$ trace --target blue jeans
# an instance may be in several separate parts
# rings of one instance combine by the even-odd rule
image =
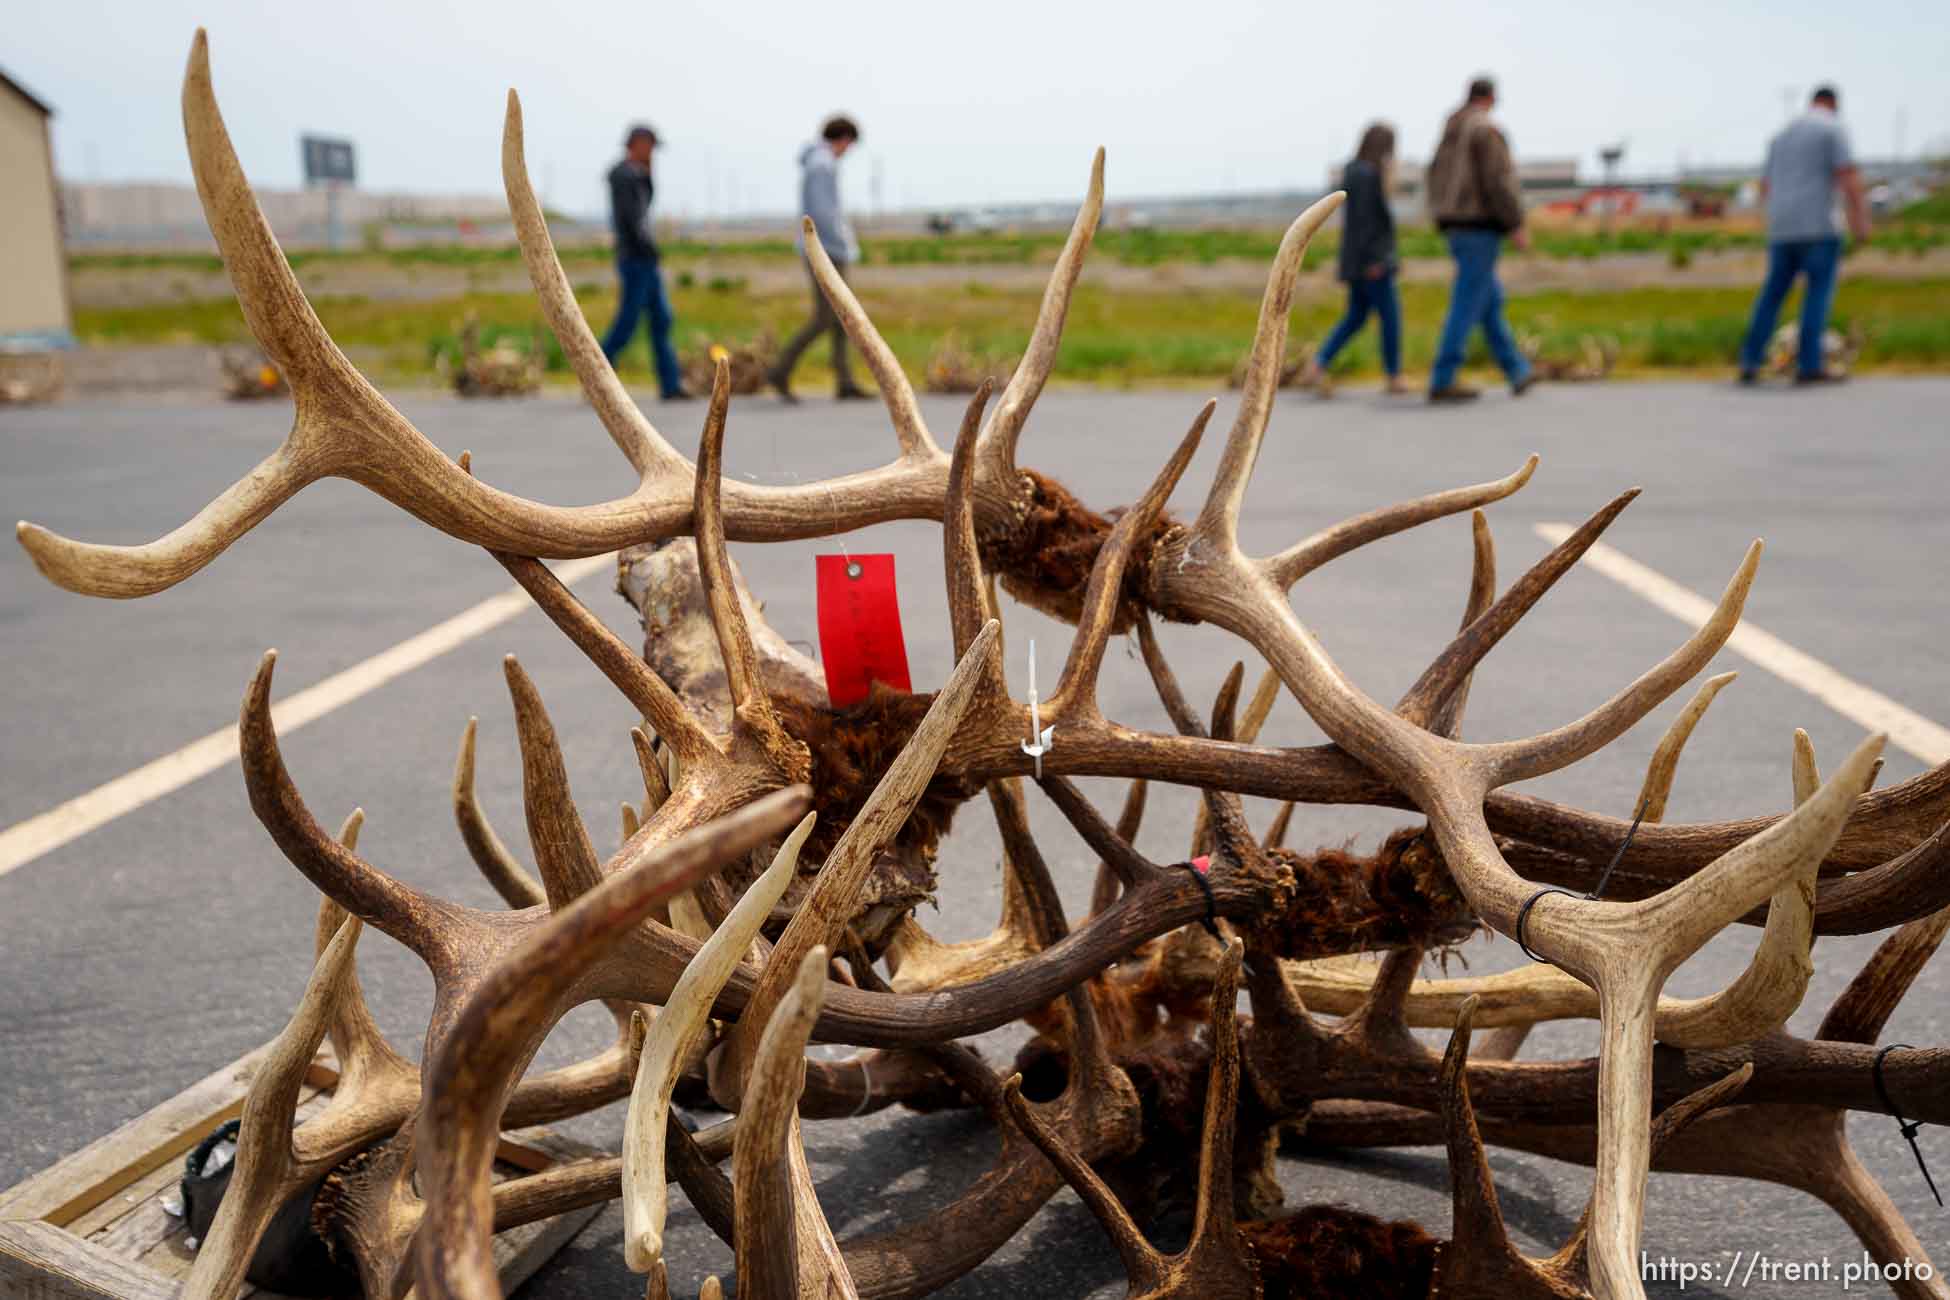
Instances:
[[[1354,279],[1348,282],[1348,305],[1345,313],[1316,354],[1315,363],[1324,372],[1343,348],[1363,326],[1371,312],[1377,314],[1380,322],[1382,356],[1385,373],[1392,378],[1399,375],[1401,367],[1401,320],[1400,305],[1394,273],[1390,272],[1379,277]]]
[[[648,258],[619,258],[617,265],[620,282],[620,293],[616,315],[602,342],[603,351],[612,364],[634,336],[640,319],[648,311],[650,344],[662,396],[669,397],[683,390],[681,369],[671,339],[673,316],[656,259]]]
[[[1840,237],[1772,242],[1769,246],[1768,268],[1738,360],[1742,373],[1760,370],[1781,309],[1797,275],[1807,276],[1800,320],[1798,368],[1801,375],[1817,375],[1823,370],[1822,342],[1834,296],[1841,251]]]
[[[1452,386],[1464,359],[1467,340],[1472,329],[1481,325],[1491,354],[1511,384],[1518,384],[1529,374],[1529,366],[1520,353],[1503,314],[1503,294],[1494,272],[1503,237],[1498,232],[1486,230],[1453,230],[1444,233],[1457,271],[1430,381],[1431,392]]]

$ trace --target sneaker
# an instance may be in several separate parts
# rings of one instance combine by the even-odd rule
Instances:
[[[660,400],[664,402],[685,402],[697,400],[697,395],[689,390],[682,388],[661,394]]]
[[[1429,390],[1428,401],[1432,404],[1461,404],[1476,400],[1481,395],[1478,390],[1458,384],[1453,384],[1442,388]]]
[[[835,401],[861,401],[872,400],[873,395],[866,390],[855,385],[837,390],[835,394]]]
[[[791,390],[788,373],[777,369],[767,370],[765,377],[767,384],[776,391],[782,402],[786,404],[797,404],[798,400]]]
[[[1848,377],[1845,372],[1834,370],[1824,370],[1816,373],[1797,373],[1793,382],[1798,386],[1845,383]]]
[[[1385,394],[1398,396],[1410,394],[1415,390],[1408,382],[1399,376],[1392,376],[1387,379],[1384,389]]]
[[[1511,393],[1513,397],[1522,397],[1537,381],[1537,377],[1534,371],[1525,374],[1523,378],[1511,384]]]
[[[1753,369],[1740,369],[1737,381],[1740,386],[1747,387],[1757,386],[1759,377],[1757,371]]]

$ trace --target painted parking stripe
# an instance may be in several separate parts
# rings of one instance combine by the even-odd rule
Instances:
[[[1727,648],[1818,699],[1838,713],[1871,730],[1886,732],[1892,743],[1933,767],[1950,760],[1950,730],[1843,674],[1743,618],[1729,638]],[[1603,543],[1596,543],[1587,552],[1582,562],[1695,629],[1706,624],[1716,604]],[[1560,544],[1575,530],[1565,523],[1535,524],[1535,533],[1553,545]]]
[[[0,831],[0,877],[239,758],[238,727],[234,724],[209,734],[49,810]],[[359,698],[534,607],[520,587],[512,587],[365,660],[273,704],[272,718],[278,732],[285,735]],[[566,562],[553,568],[560,581],[571,585],[615,565],[614,553]]]

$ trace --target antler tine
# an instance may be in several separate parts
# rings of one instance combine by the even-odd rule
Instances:
[[[1642,821],[1655,824],[1662,821],[1675,777],[1678,761],[1697,724],[1720,691],[1737,677],[1737,672],[1726,672],[1708,679],[1670,724],[1649,761],[1639,800]],[[1818,781],[1803,789],[1797,767],[1795,798],[1797,805],[1811,795]]]
[[[1262,850],[1268,850],[1284,847],[1296,805],[1294,801],[1288,800],[1282,802],[1262,841]]]
[[[967,406],[957,437],[944,496],[943,527],[944,568],[954,652],[960,657],[988,619],[995,617],[995,609],[984,576],[974,524],[975,506],[975,463],[981,419],[994,387],[992,378],[985,378]],[[1007,691],[999,673],[991,688],[1006,699]]]
[[[1233,739],[1237,726],[1237,710],[1238,700],[1243,688],[1244,661],[1236,661],[1223,680],[1215,697],[1212,711],[1211,738],[1229,741]]]
[[[452,787],[452,801],[462,840],[478,869],[507,904],[514,909],[547,905],[547,894],[541,883],[528,873],[494,830],[480,806],[475,789],[477,718],[470,717],[462,733]]]
[[[1271,411],[1283,361],[1295,284],[1311,237],[1340,206],[1346,195],[1337,190],[1316,202],[1289,225],[1269,271],[1237,415],[1205,505],[1192,530],[1205,543],[1229,550],[1236,549],[1238,515]]]
[[[1244,666],[1243,661],[1237,661],[1222,681],[1212,709],[1211,739],[1229,741],[1235,739],[1237,701],[1242,687]],[[1192,833],[1188,856],[1195,857],[1211,851],[1213,836],[1207,798],[1201,798]],[[1272,679],[1277,686],[1277,675],[1272,675]]]
[[[1235,720],[1233,715],[1239,690],[1239,675],[1244,672],[1242,661],[1222,684],[1221,691],[1214,704],[1212,739],[1250,744],[1255,741],[1277,698],[1281,685],[1277,673],[1268,668],[1262,675],[1241,719]],[[1191,852],[1194,857],[1210,851],[1210,816],[1202,800],[1195,818]]]
[[[1687,642],[1587,716],[1553,730],[1530,738],[1481,747],[1493,773],[1492,787],[1540,777],[1587,756],[1616,738],[1701,670],[1712,659],[1736,626],[1759,561],[1763,543],[1754,541],[1712,615]]]
[[[932,777],[947,746],[977,696],[999,636],[1000,624],[992,621],[984,627],[932,703],[921,722],[828,855],[814,885],[779,938],[764,971],[731,1032],[713,1062],[712,1090],[722,1104],[734,1104],[744,1090],[751,1058],[765,1024],[783,996],[799,962],[814,946],[837,947],[878,849],[903,824]]]
[[[1452,1203],[1452,1238],[1458,1242],[1507,1247],[1507,1233],[1470,1096],[1467,1069],[1478,999],[1471,995],[1460,1004],[1438,1076],[1447,1149]]]
[[[664,475],[689,477],[690,465],[661,435],[628,394],[588,324],[554,248],[545,216],[532,188],[526,164],[522,109],[516,90],[508,90],[502,145],[502,171],[506,195],[529,278],[545,317],[605,429],[642,479]]]
[[[540,1043],[540,1035],[512,1031],[544,1023],[592,966],[635,930],[656,904],[766,841],[807,812],[810,790],[794,785],[625,860],[603,883],[552,915],[488,971],[472,990],[429,1062],[418,1167],[428,1214],[416,1248],[418,1285],[433,1300],[498,1300],[501,1290],[492,1259],[492,1209],[489,1175],[498,1143],[499,1123],[508,1092]]]
[[[379,929],[425,958],[442,943],[436,919],[451,911],[451,905],[419,891],[381,871],[328,835],[310,813],[283,763],[271,715],[269,698],[277,651],[267,651],[244,697],[239,724],[240,757],[252,809],[285,856],[323,893],[355,917]]]
[[[1216,400],[1207,400],[1183,438],[1145,493],[1119,518],[1093,562],[1072,644],[1061,677],[1048,702],[1051,712],[1092,719],[1100,716],[1095,692],[1103,658],[1116,623],[1127,567],[1138,544],[1148,535],[1193,455],[1216,408]]]
[[[1167,712],[1180,733],[1191,738],[1207,738],[1206,728],[1190,704],[1163,654],[1148,616],[1140,616],[1135,623],[1141,654]],[[1210,788],[1201,788],[1201,806],[1204,815],[1195,831],[1195,842],[1203,837],[1205,826],[1210,826],[1221,849],[1244,862],[1244,855],[1257,851],[1257,843],[1246,823],[1241,798],[1234,792]],[[1230,715],[1243,677],[1243,663],[1236,663],[1221,688],[1215,708],[1217,715]]]
[[[552,725],[535,686],[512,654],[504,658],[504,671],[512,697],[523,762],[524,803],[531,843],[550,907],[558,910],[600,883],[604,874],[571,795],[562,755]]]
[[[892,348],[885,341],[828,255],[810,218],[802,218],[804,251],[817,285],[834,310],[844,330],[861,353],[880,390],[904,458],[941,459],[942,453],[928,430],[913,389]]]
[[[745,1091],[733,1153],[735,1197],[735,1251],[740,1295],[759,1300],[799,1300],[801,1296],[820,1295],[851,1299],[858,1296],[842,1257],[814,1197],[799,1137],[797,1102],[805,1081],[804,1049],[823,1001],[829,950],[815,944],[798,964],[791,986],[768,1021],[753,1060],[753,1073]],[[825,1276],[805,1276],[814,1269]]]
[[[1793,782],[1794,796],[1797,804],[1806,800],[1821,783],[1818,766],[1811,739],[1804,729],[1797,728],[1794,733],[1793,764]]]
[[[1615,498],[1537,562],[1480,616],[1468,622],[1397,704],[1396,713],[1410,722],[1425,726],[1440,708],[1445,698],[1460,690],[1476,666],[1501,639],[1583,555],[1640,492],[1633,488]]]
[[[1115,837],[1123,846],[1134,845],[1141,826],[1147,800],[1148,782],[1140,778],[1128,782],[1125,797],[1114,831]],[[1120,872],[1109,856],[1101,856],[1093,887],[1090,914],[1095,915],[1107,909],[1115,900],[1128,872]]]
[[[1233,1160],[1239,1096],[1239,1048],[1237,1026],[1237,999],[1244,945],[1235,937],[1229,940],[1221,953],[1213,985],[1211,1023],[1212,1054],[1200,1146],[1194,1228],[1187,1255],[1196,1255],[1222,1244],[1237,1251],[1233,1182]]]
[[[1069,304],[1101,216],[1104,198],[1105,150],[1099,146],[1094,155],[1088,185],[1071,230],[1051,272],[1028,345],[1009,380],[982,437],[980,455],[993,482],[1008,483],[1015,474],[1017,445],[1031,410],[1054,368]]]
[[[779,730],[768,695],[761,681],[757,653],[730,572],[722,510],[723,444],[730,392],[729,363],[720,357],[715,368],[713,388],[700,445],[695,484],[693,515],[703,590],[720,645],[734,716],[771,733]]]
[[[1047,948],[1067,937],[1070,932],[1062,904],[1046,862],[1036,844],[1029,827],[1020,778],[1005,778],[989,783],[988,794],[1005,857],[1005,868],[1016,881],[1036,945]]]
[[[1012,1075],[1003,1086],[1003,1102],[1018,1128],[1044,1153],[1099,1221],[1121,1257],[1131,1283],[1131,1293],[1157,1286],[1165,1278],[1166,1260],[1148,1241],[1115,1195],[1085,1160],[1081,1159],[1029,1106],[1021,1094],[1021,1074]]]
[[[722,758],[714,742],[690,714],[681,700],[641,657],[582,604],[543,563],[533,557],[501,551],[490,551],[535,603],[640,713],[688,768]]]
[[[1491,606],[1496,596],[1496,562],[1494,541],[1485,512],[1479,509],[1472,511],[1472,568],[1471,581],[1459,630],[1465,630]],[[1459,738],[1473,677],[1473,672],[1464,673],[1445,699],[1430,715],[1428,726],[1433,733],[1452,740]]]
[[[1337,523],[1260,562],[1265,574],[1283,592],[1307,574],[1350,551],[1433,520],[1492,503],[1512,495],[1525,487],[1541,460],[1534,452],[1516,472],[1491,482],[1440,491],[1394,505],[1382,507]]]
[[[630,733],[645,792],[642,816],[646,820],[671,798],[671,787],[667,776],[655,753],[651,739],[643,727],[633,727]]]
[[[708,1028],[710,1008],[731,973],[744,958],[771,910],[793,880],[801,848],[817,817],[809,812],[785,839],[771,865],[750,886],[685,969],[649,1031],[640,1060],[625,1125],[623,1190],[626,1262],[633,1271],[646,1272],[660,1265],[668,1195],[664,1155],[671,1099],[678,1076],[689,1066]]]
[[[1822,854],[1811,854],[1801,861],[1772,894],[1762,938],[1747,966],[1733,982],[1716,994],[1661,1006],[1657,1029],[1660,1040],[1676,1047],[1717,1047],[1757,1039],[1781,1027],[1800,1004],[1815,970],[1811,958],[1816,882]],[[1804,733],[1796,731],[1795,798],[1797,807],[1806,804],[1820,788]],[[1708,683],[1699,694],[1707,699],[1730,674]],[[1862,777],[1864,791],[1870,777]]]
[[[360,1095],[380,1075],[417,1089],[418,1071],[384,1037],[373,1018],[362,988],[355,962],[349,962],[341,978],[341,990],[332,1013],[328,1033],[338,1062],[341,1082],[335,1094]],[[349,915],[329,897],[321,897],[314,934],[314,962],[321,959]],[[365,816],[362,809],[355,808],[341,827],[337,840],[349,852],[355,851]]]
[[[1873,1044],[1878,1040],[1889,1018],[1950,931],[1950,906],[1906,924],[1885,939],[1830,1007],[1815,1034],[1815,1039]]]
[[[293,1187],[295,1166],[291,1146],[292,1121],[304,1077],[333,1020],[362,926],[356,918],[347,918],[316,963],[300,1005],[259,1069],[244,1100],[234,1171],[226,1194],[183,1287],[184,1300],[229,1300],[238,1293],[259,1239]]]

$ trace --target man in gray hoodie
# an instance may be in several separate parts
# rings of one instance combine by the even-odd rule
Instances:
[[[857,239],[841,208],[837,169],[839,160],[860,137],[858,126],[847,116],[834,116],[823,125],[820,141],[810,143],[801,151],[801,211],[812,220],[817,237],[843,279],[860,254]],[[834,311],[814,279],[812,286],[812,315],[804,326],[788,341],[767,378],[783,399],[796,402],[790,387],[791,375],[802,353],[824,332],[830,333],[838,400],[851,400],[869,396],[856,381],[849,367],[845,333]],[[803,231],[797,239],[803,256],[805,251]],[[811,278],[810,260],[806,267]]]

